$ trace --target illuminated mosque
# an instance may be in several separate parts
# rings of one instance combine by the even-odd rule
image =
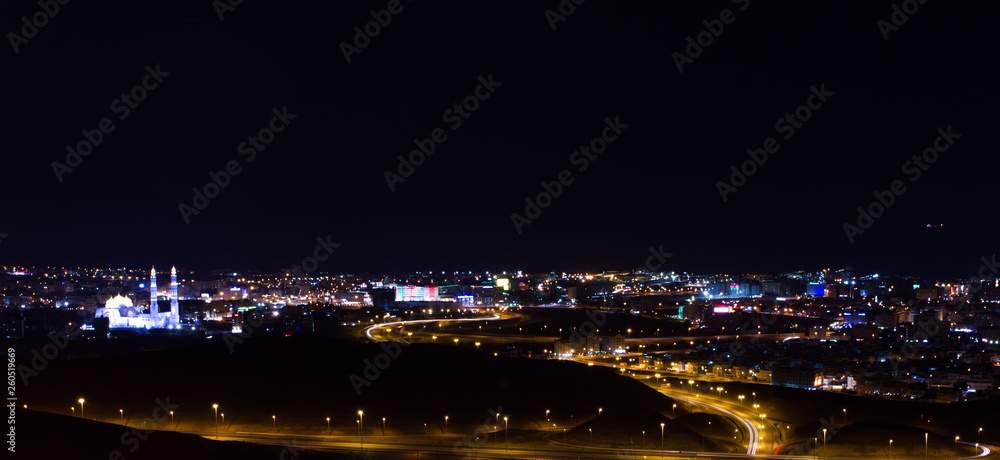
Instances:
[[[156,270],[153,266],[150,276],[150,307],[148,313],[144,313],[144,308],[133,305],[132,299],[118,295],[108,300],[103,308],[97,308],[94,318],[109,318],[109,328],[120,328],[149,329],[160,328],[175,329],[180,327],[178,300],[177,290],[178,288],[176,268],[172,267],[171,273],[170,310],[165,312],[160,312],[157,299]]]

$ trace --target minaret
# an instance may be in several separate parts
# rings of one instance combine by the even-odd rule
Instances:
[[[178,288],[176,267],[174,265],[171,271],[171,294],[170,313],[169,324],[175,328],[179,326],[179,317],[178,294],[177,292]]]
[[[151,297],[150,304],[150,314],[153,321],[153,327],[158,326],[159,312],[157,301],[157,296],[158,292],[156,282],[156,275],[155,266],[151,269],[150,280],[150,293]]]

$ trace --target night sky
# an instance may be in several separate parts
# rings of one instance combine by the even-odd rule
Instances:
[[[0,113],[0,168],[4,171],[0,215],[0,264],[47,265],[275,269],[301,263],[328,234],[340,245],[321,271],[416,270],[496,270],[557,271],[629,269],[644,265],[651,245],[674,254],[664,268],[693,271],[772,271],[851,266],[856,270],[971,277],[984,257],[997,253],[995,197],[998,185],[996,28],[1000,3],[926,1],[885,39],[877,22],[892,24],[893,2],[776,2],[748,1],[656,2],[584,1],[553,30],[545,10],[559,11],[559,1],[401,1],[401,9],[348,63],[341,47],[391,2],[245,1],[220,16],[211,0],[141,2],[68,2],[15,53],[10,34],[1,49],[3,109]],[[852,245],[842,227],[899,179],[907,189]],[[565,169],[574,181],[519,234],[511,218]],[[737,191],[722,199],[717,185],[770,137],[780,146]],[[439,127],[447,139],[392,192],[384,176]],[[114,129],[60,181],[52,167],[106,117]],[[187,224],[179,209],[233,160],[241,171]],[[570,159],[574,151],[601,134],[607,117],[629,125],[583,172]],[[915,182],[904,163],[934,144],[938,127],[961,134]],[[730,23],[679,72],[674,56],[728,8]],[[284,109],[295,116],[249,163],[239,147]],[[821,86],[831,94],[787,140],[775,122],[796,110]],[[37,1],[9,0],[0,5],[1,31],[22,34],[22,18],[42,10]],[[497,84],[458,127],[448,112],[491,76]],[[121,101],[156,65],[167,75],[126,113]]]

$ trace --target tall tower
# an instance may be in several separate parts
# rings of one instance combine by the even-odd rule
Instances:
[[[178,288],[176,267],[173,265],[171,272],[171,294],[170,312],[169,325],[175,327],[175,328],[179,326],[179,317],[178,294],[177,292]]]
[[[158,326],[159,314],[159,310],[157,302],[157,297],[158,291],[156,283],[156,275],[155,266],[151,269],[150,280],[150,293],[151,297],[150,304],[150,314],[153,321],[153,327]]]

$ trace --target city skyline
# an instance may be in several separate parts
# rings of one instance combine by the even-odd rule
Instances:
[[[349,2],[206,0],[103,1],[9,0],[0,3],[3,108],[0,126],[0,333],[7,356],[5,451],[41,458],[308,460],[474,458],[931,460],[1000,458],[1000,305],[1000,213],[993,211],[1000,168],[994,114],[1000,98],[994,54],[1000,2],[883,0],[850,2],[498,0],[429,2],[404,0]]]

